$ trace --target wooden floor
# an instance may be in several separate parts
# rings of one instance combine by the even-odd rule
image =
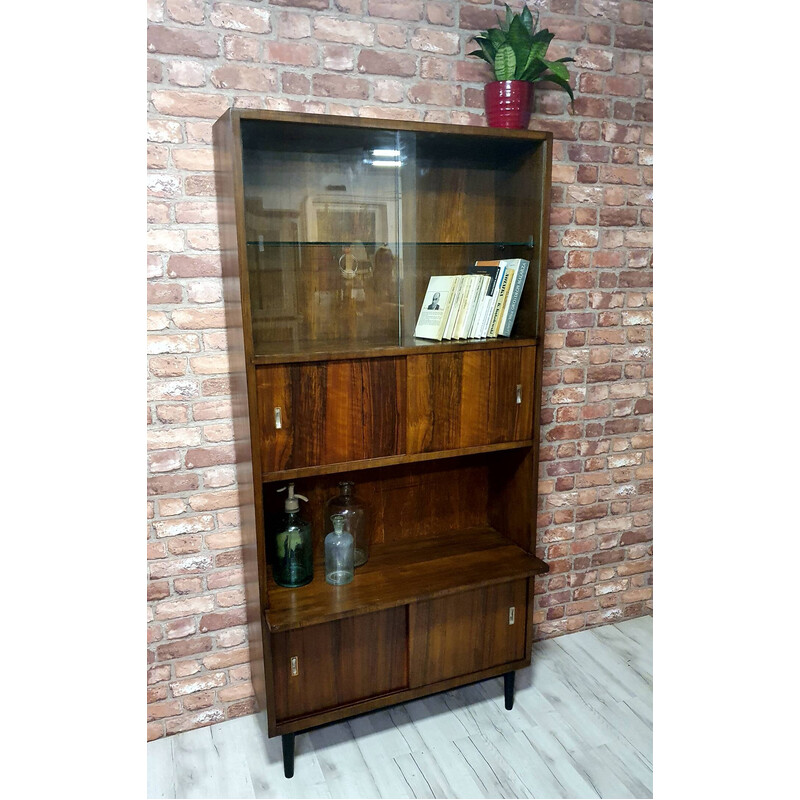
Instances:
[[[532,667],[517,672],[514,709],[505,711],[502,678],[492,679],[314,730],[296,737],[295,778],[284,779],[279,737],[266,740],[264,713],[228,721],[148,743],[148,798],[652,798],[652,617],[648,616],[536,643]]]

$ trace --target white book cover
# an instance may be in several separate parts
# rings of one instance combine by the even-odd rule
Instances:
[[[501,263],[499,272],[495,281],[492,293],[488,302],[487,312],[484,320],[482,334],[481,338],[490,338],[490,329],[493,313],[500,289],[501,284],[505,273],[505,269]]]
[[[508,291],[513,281],[514,271],[510,266],[504,264],[504,272],[498,284],[494,307],[492,313],[488,335],[491,339],[497,337],[501,318],[504,311],[508,296]]]
[[[508,298],[498,329],[498,335],[509,336],[513,325],[528,269],[529,263],[526,259],[514,259],[507,261],[508,265],[514,269],[514,275],[513,284],[509,285]]]
[[[468,275],[468,289],[465,303],[458,330],[458,338],[464,339],[468,338],[472,321],[477,305],[480,286],[480,280],[481,276],[475,275]]]
[[[441,340],[453,299],[454,276],[431,276],[425,295],[414,334],[418,338]]]
[[[479,289],[477,308],[473,320],[469,338],[480,338],[480,333],[482,329],[483,318],[488,300],[488,289],[491,283],[491,279],[486,275],[481,275],[481,283]]]
[[[444,339],[452,339],[454,327],[459,310],[464,285],[463,276],[452,276],[454,280],[454,285],[452,295],[452,302],[443,336]]]
[[[463,285],[459,308],[452,335],[453,339],[461,338],[461,333],[465,316],[469,302],[472,286],[471,275],[462,275],[461,280]]]
[[[459,284],[459,289],[455,301],[458,307],[454,307],[451,317],[452,323],[452,329],[450,323],[448,323],[448,330],[451,335],[447,338],[458,339],[458,334],[459,324],[462,318],[464,305],[467,297],[469,285],[468,277],[465,275],[458,276]]]

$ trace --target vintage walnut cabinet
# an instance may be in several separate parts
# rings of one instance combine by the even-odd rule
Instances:
[[[267,710],[269,736],[282,735],[286,775],[293,775],[294,733],[336,720],[489,677],[505,675],[506,707],[512,705],[514,670],[531,664],[533,577],[548,569],[535,553],[537,458],[552,139],[547,133],[233,109],[216,121],[214,135],[237,456],[241,497],[253,680],[260,704]],[[413,338],[415,324],[430,275],[465,273],[476,260],[528,258],[530,269],[511,338],[435,342]],[[331,524],[323,518],[324,505],[342,479],[352,480],[371,513],[371,556],[348,586],[334,587],[325,582],[321,547]],[[316,564],[314,582],[297,589],[280,588],[271,577],[270,548],[283,499],[276,491],[291,481],[310,501],[302,512],[312,521]]]

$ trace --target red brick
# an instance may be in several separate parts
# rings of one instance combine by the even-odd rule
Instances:
[[[264,61],[268,63],[275,63],[285,65],[304,66],[308,67],[315,66],[318,62],[318,49],[316,45],[297,42],[271,42],[264,45]]]
[[[637,224],[638,211],[634,208],[602,208],[600,211],[600,226],[633,226]]]
[[[361,79],[337,75],[315,74],[312,79],[312,91],[315,96],[360,99],[367,99],[369,92],[369,85],[367,81]]]
[[[302,8],[306,8],[314,10],[327,10],[330,4],[330,0],[271,0],[271,5],[276,6],[282,6]]]
[[[382,75],[389,75],[409,77],[416,73],[416,60],[413,56],[404,54],[396,54],[366,50],[362,50],[358,59],[358,72]]]
[[[192,638],[163,645],[156,648],[157,657],[159,661],[167,661],[182,658],[188,656],[210,651],[213,645],[211,637],[192,637]]]
[[[450,55],[454,55],[458,53],[460,49],[460,40],[458,34],[449,32],[421,28],[416,30],[412,36],[410,44],[414,50]]]
[[[441,84],[427,83],[413,85],[408,92],[408,98],[413,103],[419,103],[444,106],[456,106],[461,105],[460,87],[456,86],[449,86]]]
[[[616,28],[614,43],[616,48],[631,49],[649,51],[653,50],[653,32],[651,28],[630,27],[621,25]]]
[[[212,25],[219,28],[262,34],[271,32],[269,10],[258,8],[251,8],[225,3],[215,3],[210,14],[210,21]]]
[[[156,90],[151,94],[151,100],[155,109],[160,113],[172,116],[201,117],[212,119],[218,118],[229,106],[228,98],[220,95],[206,94],[191,92]]]
[[[246,611],[244,607],[237,609],[223,612],[206,614],[201,618],[199,630],[202,632],[214,631],[219,629],[232,627],[246,623]]]
[[[200,58],[216,58],[219,54],[219,42],[217,36],[203,31],[184,29],[169,28],[158,25],[148,25],[147,46],[148,52],[175,55],[182,55]]]
[[[375,30],[373,25],[366,23],[349,20],[339,20],[328,17],[317,17],[314,21],[314,36],[321,40],[349,44],[357,44],[370,48],[374,43]]]

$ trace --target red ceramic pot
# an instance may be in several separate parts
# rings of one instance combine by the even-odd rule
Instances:
[[[524,129],[528,126],[533,95],[533,84],[527,81],[517,80],[508,80],[486,83],[484,96],[487,119],[489,127]]]

